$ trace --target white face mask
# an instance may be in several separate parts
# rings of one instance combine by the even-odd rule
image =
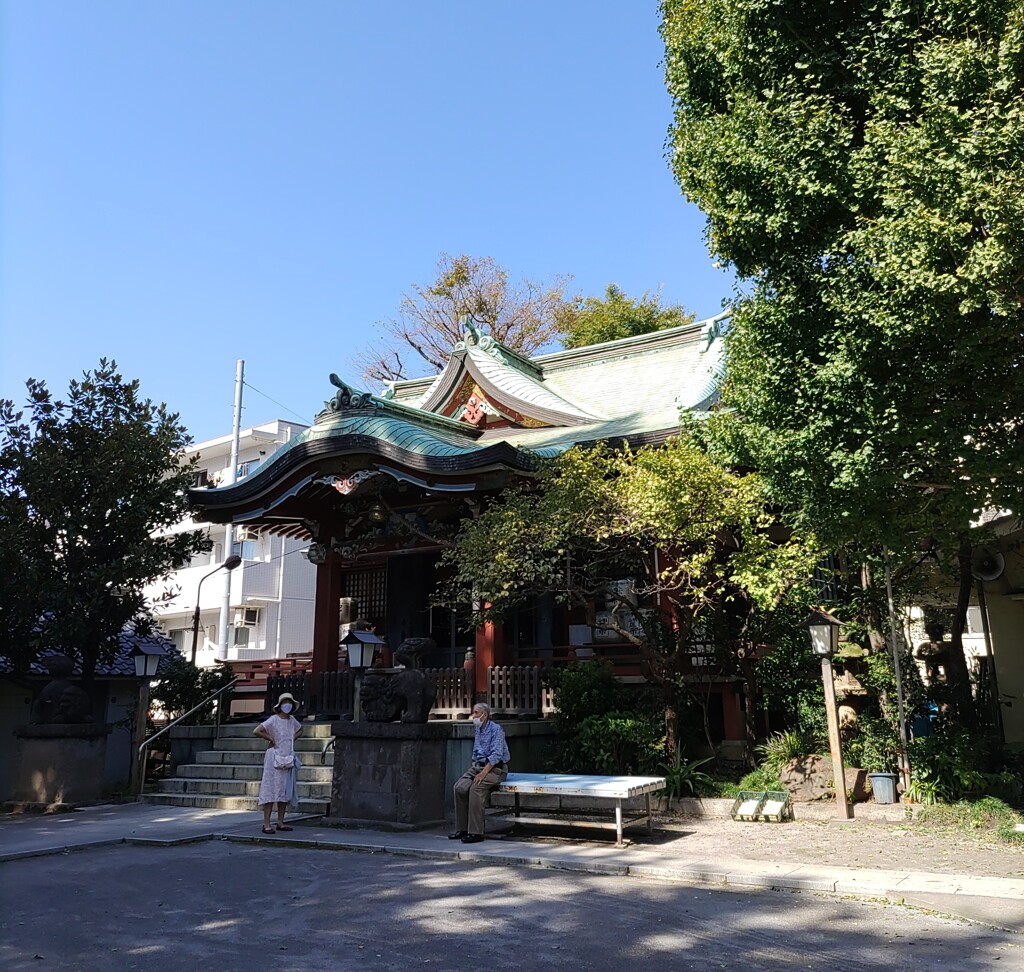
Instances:
[[[283,713],[287,714],[291,713],[293,707],[291,703],[284,703],[280,705],[280,709]]]
[[[480,717],[475,716],[471,719],[475,729],[479,729],[482,725],[482,721]]]

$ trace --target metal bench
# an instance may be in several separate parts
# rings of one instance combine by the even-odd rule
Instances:
[[[666,784],[665,778],[648,777],[552,774],[510,773],[502,784],[494,790],[492,794],[512,794],[515,802],[510,806],[491,806],[489,813],[494,815],[513,814],[518,821],[526,823],[565,824],[566,819],[533,816],[541,810],[532,810],[522,805],[521,796],[554,796],[614,802],[614,823],[588,820],[573,820],[570,825],[616,829],[616,846],[623,846],[623,827],[642,822],[646,822],[647,832],[651,833],[651,796],[663,790]],[[644,812],[626,810],[624,815],[623,801],[640,796],[645,798]],[[588,808],[560,807],[557,812],[575,815],[592,813]],[[532,814],[529,818],[522,818],[523,813]]]

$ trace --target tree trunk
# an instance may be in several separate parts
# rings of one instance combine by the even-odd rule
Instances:
[[[972,576],[971,563],[972,545],[967,535],[960,535],[957,557],[959,571],[957,600],[954,614],[949,651],[948,681],[956,703],[959,719],[962,724],[969,725],[974,723],[974,711],[969,672],[963,647],[962,635],[966,625],[966,620],[972,592]]]

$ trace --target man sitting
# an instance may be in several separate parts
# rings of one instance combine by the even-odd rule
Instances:
[[[483,702],[473,706],[472,715],[475,731],[471,768],[455,783],[454,792],[456,819],[456,831],[448,837],[453,840],[459,839],[464,843],[475,843],[484,840],[484,812],[491,792],[506,779],[508,772],[509,753],[503,729],[490,719],[490,707]]]

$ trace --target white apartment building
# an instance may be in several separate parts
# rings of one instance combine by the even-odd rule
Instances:
[[[171,600],[155,606],[154,613],[162,628],[186,657],[191,657],[194,612],[199,594],[200,620],[197,642],[196,664],[207,667],[217,660],[273,659],[311,651],[316,568],[302,555],[309,543],[234,527],[233,551],[225,551],[225,525],[182,523],[178,529],[204,529],[214,543],[210,552],[196,557],[191,564],[148,590],[151,599],[169,589],[175,593]],[[247,475],[281,446],[307,427],[300,423],[277,420],[240,431],[237,479]],[[200,458],[195,485],[215,487],[225,480],[231,461],[231,435],[194,444],[187,452]],[[227,645],[218,645],[218,630],[226,583],[230,587]],[[242,564],[231,572],[217,569],[232,552],[242,557]]]

